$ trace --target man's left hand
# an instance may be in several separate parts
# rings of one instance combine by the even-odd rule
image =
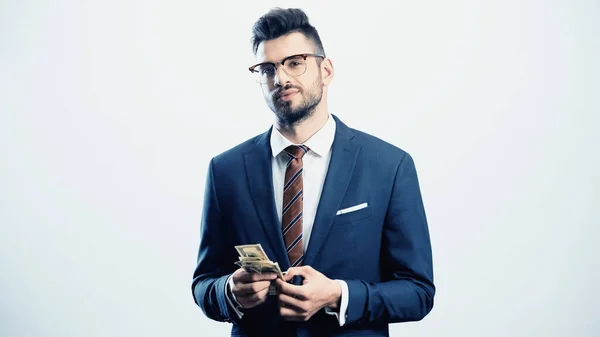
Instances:
[[[276,281],[280,311],[281,316],[290,321],[306,321],[324,307],[329,307],[334,310],[339,310],[339,303],[341,296],[341,288],[338,282],[327,277],[309,266],[289,268],[283,280],[277,279]],[[287,283],[287,282],[297,275],[304,277],[303,284],[299,286]]]

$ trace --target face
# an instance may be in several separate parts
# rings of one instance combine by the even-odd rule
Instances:
[[[267,104],[283,125],[292,125],[305,120],[311,116],[322,99],[324,86],[321,68],[318,62],[320,58],[309,56],[303,61],[306,65],[306,71],[298,76],[290,76],[279,63],[270,81],[261,85],[264,97]],[[294,33],[272,40],[266,41],[260,44],[256,53],[257,63],[268,62],[278,63],[287,57],[293,55],[306,53],[310,54],[315,52],[314,44],[301,33]],[[285,65],[294,66],[289,59]]]

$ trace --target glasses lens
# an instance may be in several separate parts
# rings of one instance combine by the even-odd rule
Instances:
[[[288,75],[293,76],[299,76],[303,74],[306,70],[306,63],[305,59],[301,56],[297,56],[289,59],[285,61],[285,64],[283,65],[284,69]]]
[[[261,65],[257,66],[254,70],[254,72],[257,77],[257,81],[260,83],[268,83],[273,80],[273,79],[275,75],[275,68],[273,65],[269,64],[264,64],[266,65]]]

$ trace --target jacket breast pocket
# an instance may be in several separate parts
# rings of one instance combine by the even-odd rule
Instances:
[[[344,225],[368,218],[371,216],[372,207],[367,203],[359,204],[347,207],[343,207],[339,210],[335,216],[333,224],[335,226],[340,225]]]

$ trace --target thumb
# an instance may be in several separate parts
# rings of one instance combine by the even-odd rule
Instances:
[[[291,279],[295,276],[301,276],[305,278],[305,279],[311,276],[313,271],[312,267],[308,266],[302,266],[300,267],[293,267],[289,268],[285,276],[286,281],[292,280]]]

